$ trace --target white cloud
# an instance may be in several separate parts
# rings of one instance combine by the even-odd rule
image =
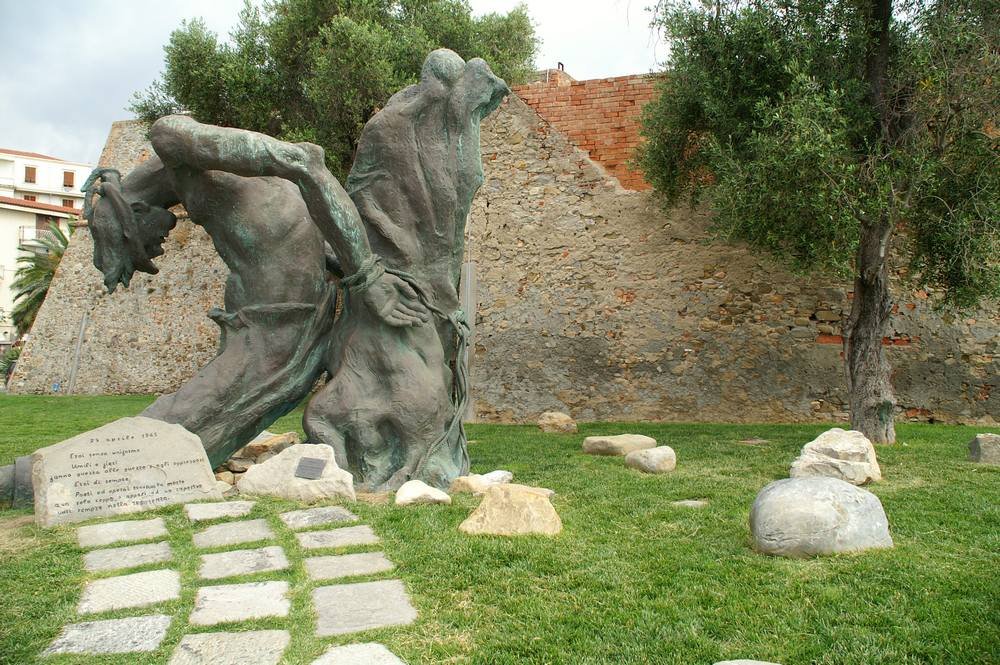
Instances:
[[[163,66],[163,46],[182,20],[202,16],[210,29],[224,37],[236,21],[243,0],[189,0],[151,1],[91,0],[85,3],[66,1],[5,3],[0,19],[0,147],[34,151],[78,161],[96,163],[112,121],[131,116],[126,109],[132,93],[144,89],[157,78]],[[535,0],[527,4],[543,43],[536,64],[541,68],[554,67],[561,61],[570,75],[582,79],[648,72],[656,67],[657,47],[643,0]],[[505,12],[518,4],[516,0],[472,0],[474,13]]]

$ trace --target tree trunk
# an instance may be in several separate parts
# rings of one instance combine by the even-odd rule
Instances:
[[[850,314],[844,328],[844,346],[850,404],[851,428],[860,431],[874,443],[895,443],[894,419],[895,401],[890,378],[890,368],[883,346],[892,306],[889,290],[888,247],[893,226],[887,219],[880,223],[863,225],[858,251],[853,301]]]
[[[889,290],[888,250],[893,229],[892,213],[895,204],[890,200],[887,209],[876,218],[862,220],[855,269],[854,296],[850,314],[844,326],[844,351],[847,374],[852,429],[860,431],[874,443],[895,443],[894,421],[895,400],[891,384],[890,368],[882,345],[892,308]],[[886,98],[892,11],[892,0],[869,0],[869,43],[865,58],[865,75],[873,118],[867,149],[869,160],[879,159],[892,149],[893,122]]]

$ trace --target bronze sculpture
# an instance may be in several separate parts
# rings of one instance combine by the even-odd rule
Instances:
[[[184,116],[161,117],[149,131],[156,156],[119,181],[116,172],[96,170],[89,188],[101,195],[90,213],[97,265],[109,290],[128,282],[133,270],[156,273],[152,260],[174,222],[168,207],[183,202],[192,219],[207,230],[230,272],[224,309],[209,312],[222,329],[219,355],[175,393],[159,398],[143,415],[185,425],[201,437],[213,463],[219,463],[303,399],[324,371],[330,378],[308,404],[303,424],[310,442],[332,445],[339,465],[353,472],[356,484],[367,489],[395,488],[413,477],[442,488],[469,469],[462,421],[466,390],[463,364],[465,322],[457,302],[466,217],[483,175],[479,144],[479,122],[497,107],[509,90],[481,59],[466,61],[444,48],[427,56],[419,83],[397,93],[365,126],[345,190],[325,167],[322,149],[310,144],[291,144],[248,131],[204,125]],[[337,277],[344,297],[341,315],[334,321],[335,289],[328,274]]]

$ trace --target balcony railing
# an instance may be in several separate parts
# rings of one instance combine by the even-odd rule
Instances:
[[[56,240],[56,235],[49,229],[39,229],[33,226],[20,226],[18,232],[18,236],[19,244],[28,246],[43,247],[42,239]]]

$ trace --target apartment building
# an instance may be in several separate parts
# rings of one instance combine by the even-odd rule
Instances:
[[[0,351],[14,341],[16,334],[9,316],[14,304],[14,294],[11,287],[17,267],[17,258],[25,251],[45,251],[39,240],[50,231],[49,223],[55,223],[67,233],[70,222],[81,215],[84,194],[79,190],[94,166],[88,164],[64,160],[37,153],[0,148]]]

